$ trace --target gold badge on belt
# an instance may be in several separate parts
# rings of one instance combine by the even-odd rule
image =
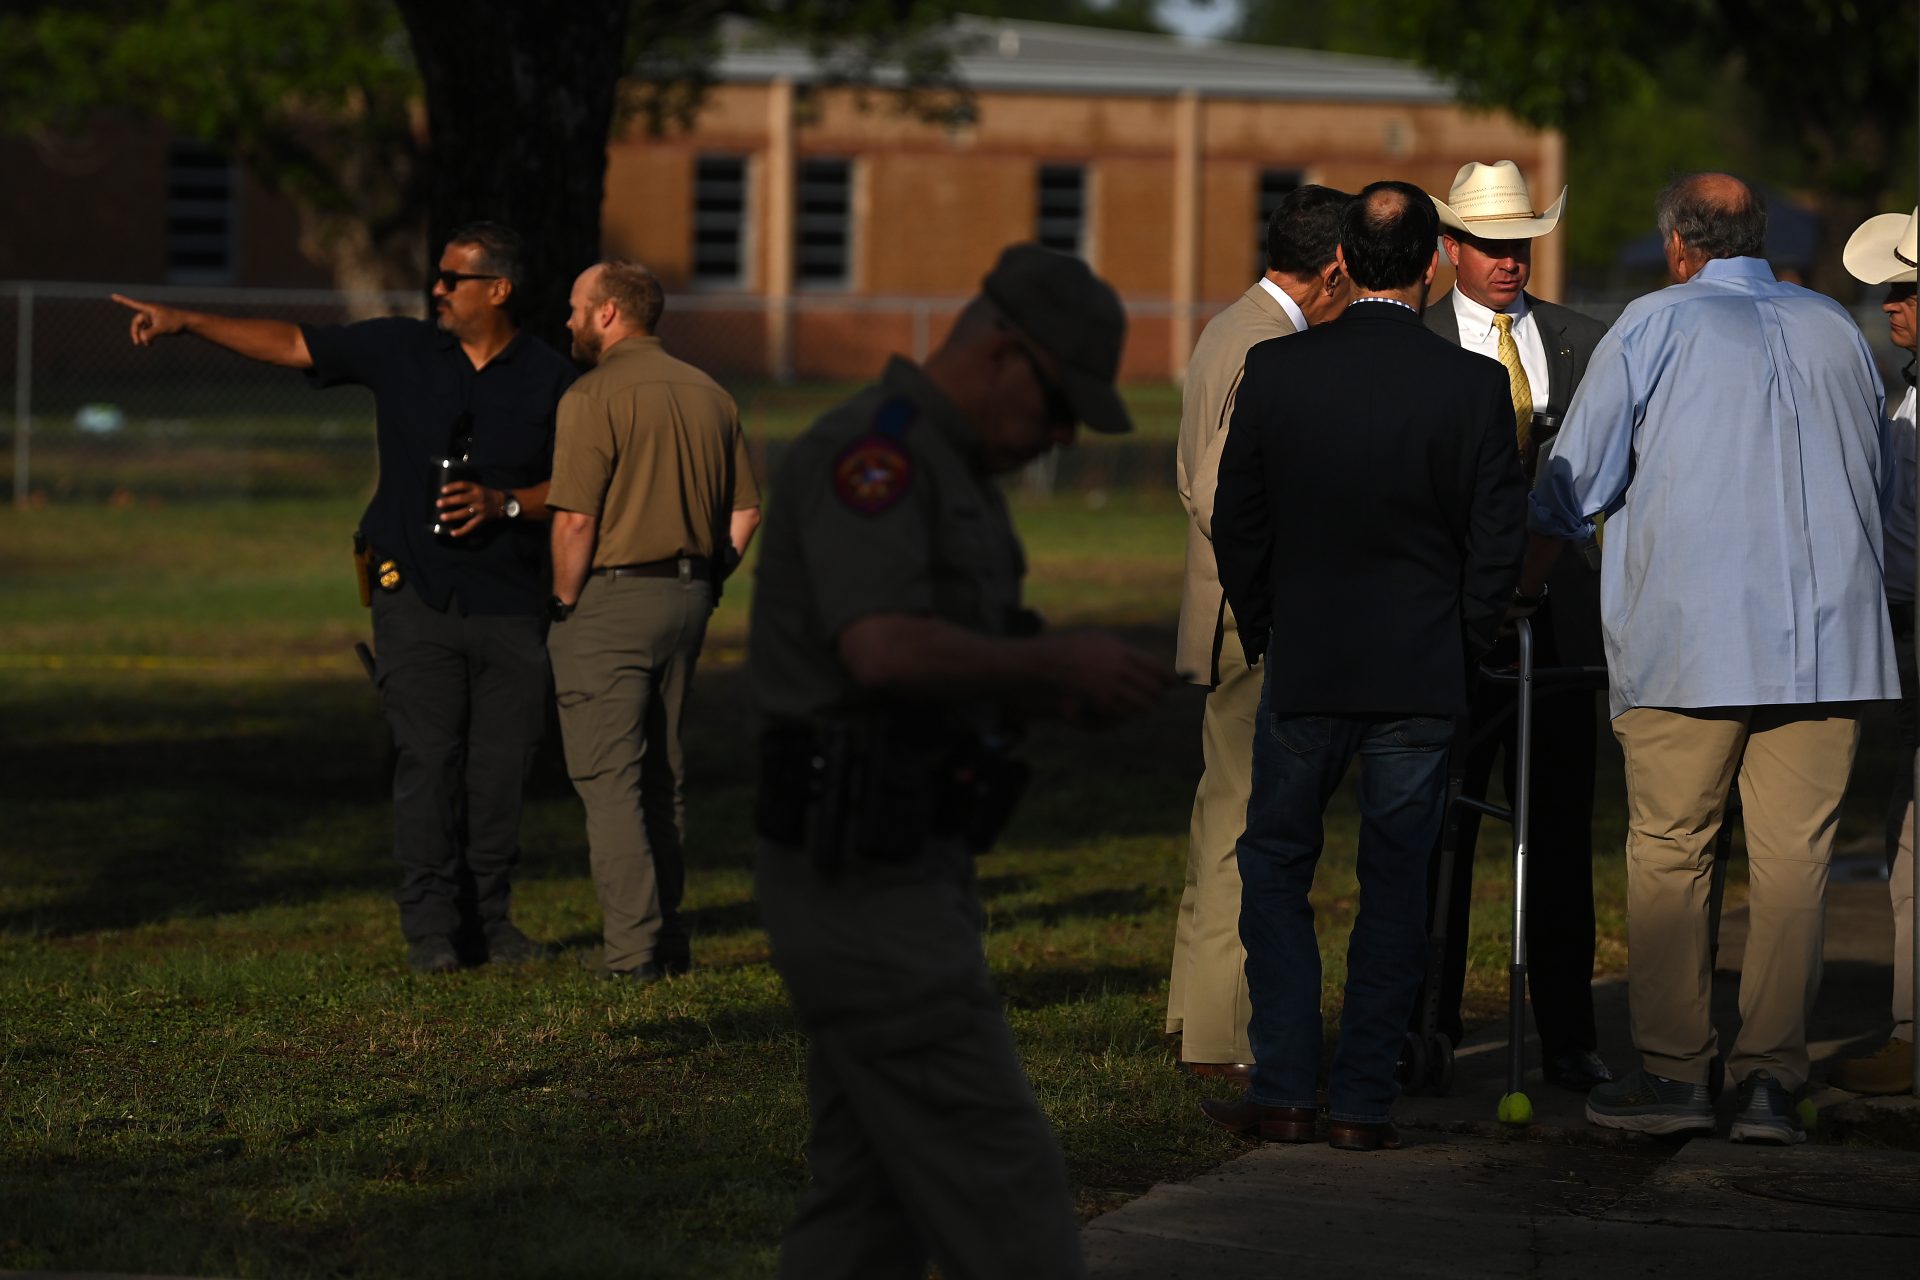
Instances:
[[[385,592],[392,593],[400,589],[404,578],[397,561],[380,555],[369,543],[362,531],[356,530],[353,536],[353,557],[356,581],[362,607],[370,606],[373,586],[377,586]]]

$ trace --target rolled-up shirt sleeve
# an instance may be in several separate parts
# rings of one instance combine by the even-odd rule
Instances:
[[[1535,487],[1529,497],[1528,528],[1537,535],[1582,541],[1593,534],[1592,515],[1614,509],[1631,479],[1634,432],[1645,411],[1644,397],[1633,369],[1631,352],[1618,329],[1609,332],[1599,343],[1548,458],[1541,463]]]

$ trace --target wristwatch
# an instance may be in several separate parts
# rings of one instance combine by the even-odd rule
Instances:
[[[547,616],[551,622],[565,622],[576,609],[576,604],[564,602],[555,594],[549,598],[547,609]]]
[[[518,518],[522,513],[522,507],[518,499],[509,491],[506,495],[502,510],[503,516],[508,519]]]
[[[1538,594],[1534,596],[1523,595],[1519,586],[1515,586],[1512,599],[1515,604],[1522,607],[1531,608],[1537,607],[1546,601],[1549,592],[1547,583],[1542,582]]]

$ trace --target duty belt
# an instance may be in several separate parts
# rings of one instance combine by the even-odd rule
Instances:
[[[1005,825],[1025,788],[1029,767],[1007,755],[1011,743],[948,727],[937,728],[914,722],[812,725],[794,721],[775,721],[763,730],[760,745],[760,782],[755,815],[756,832],[776,845],[811,849],[817,869],[830,878],[837,874],[844,856],[883,862],[911,856],[930,835],[958,835],[974,853],[986,852]]]

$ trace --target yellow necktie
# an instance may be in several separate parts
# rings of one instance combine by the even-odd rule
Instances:
[[[1532,390],[1512,334],[1513,317],[1504,313],[1496,313],[1493,317],[1494,326],[1498,330],[1497,357],[1509,374],[1511,397],[1515,414],[1517,446],[1524,461],[1530,454],[1533,403]]]

